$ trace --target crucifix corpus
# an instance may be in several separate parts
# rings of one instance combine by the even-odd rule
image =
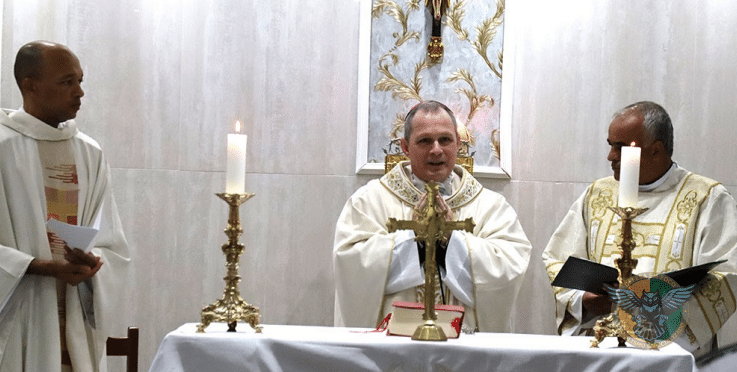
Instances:
[[[430,8],[430,13],[432,17],[432,27],[431,40],[427,48],[430,59],[435,62],[441,58],[443,54],[443,46],[441,33],[442,19],[443,14],[447,11],[449,4],[449,0],[426,0],[425,6]]]
[[[448,340],[442,329],[434,323],[438,319],[435,310],[435,282],[437,273],[435,241],[447,241],[448,237],[453,230],[464,230],[471,233],[476,225],[471,217],[461,221],[446,221],[443,213],[439,213],[436,204],[439,187],[438,183],[430,182],[425,187],[427,193],[425,210],[419,211],[417,220],[398,220],[390,217],[387,223],[387,228],[390,233],[399,230],[413,230],[416,236],[415,241],[424,241],[426,246],[424,267],[425,273],[425,282],[424,299],[425,311],[423,315],[424,324],[419,325],[412,337],[413,340],[436,341],[443,341]]]

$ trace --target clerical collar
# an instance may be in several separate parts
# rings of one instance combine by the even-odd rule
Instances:
[[[450,174],[443,182],[439,183],[439,193],[444,197],[448,197],[452,195],[454,190],[453,189],[454,179],[459,177],[452,170]],[[407,174],[409,174],[411,183],[419,190],[424,191],[425,189],[426,182],[420,179],[412,172],[410,163],[406,167]]]
[[[638,190],[641,192],[646,192],[651,191],[662,185],[668,178],[678,166],[676,162],[673,162],[671,166],[667,172],[661,177],[657,180],[649,184],[643,185],[639,185]]]

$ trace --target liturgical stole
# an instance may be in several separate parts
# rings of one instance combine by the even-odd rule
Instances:
[[[38,141],[39,153],[42,167],[47,211],[47,220],[52,218],[73,225],[77,225],[78,198],[79,192],[78,178],[70,141]],[[57,280],[58,309],[61,339],[62,365],[71,366],[71,361],[68,355],[65,332],[66,316],[66,293],[67,285],[62,280]],[[53,260],[64,260],[64,241],[60,239],[54,234],[49,232],[48,236]]]

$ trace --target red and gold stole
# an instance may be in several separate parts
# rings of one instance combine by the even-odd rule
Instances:
[[[78,178],[70,141],[38,141],[39,154],[43,171],[43,176],[47,210],[47,219],[53,219],[73,225],[77,224],[78,199],[79,191]],[[57,300],[60,327],[62,358],[62,365],[71,366],[66,340],[65,330],[66,318],[66,284],[58,279],[57,284],[58,302]],[[64,242],[52,233],[48,233],[49,242],[53,259],[58,260],[64,260]]]

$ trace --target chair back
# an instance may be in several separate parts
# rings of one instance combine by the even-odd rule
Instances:
[[[401,162],[410,159],[404,155],[400,153],[387,153],[385,157],[385,166],[384,173],[388,173],[395,165]],[[456,164],[460,165],[468,171],[469,173],[473,174],[474,159],[471,156],[463,155],[459,153],[456,159]]]
[[[120,338],[114,337],[108,337],[106,342],[107,354],[109,356],[127,356],[126,367],[126,372],[138,372],[138,359],[139,337],[139,329],[136,327],[129,327],[127,337]]]

